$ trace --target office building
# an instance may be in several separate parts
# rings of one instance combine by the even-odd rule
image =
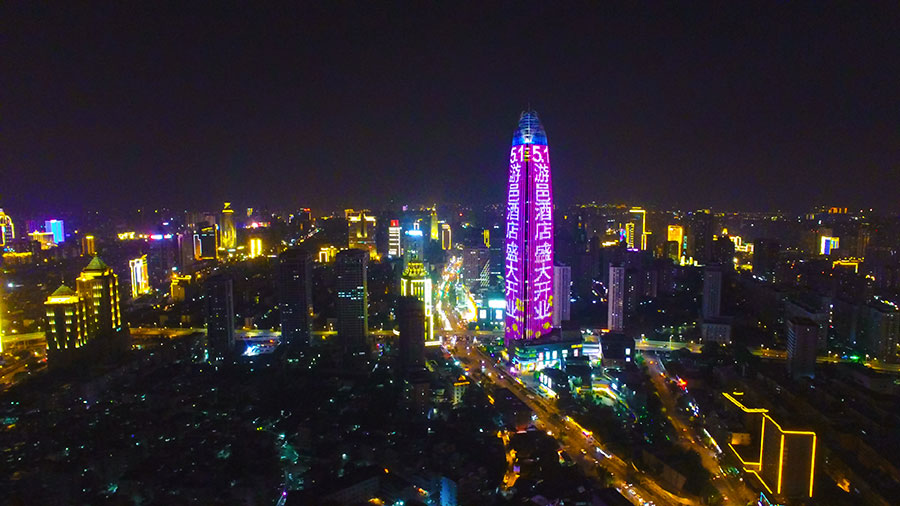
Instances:
[[[120,307],[120,300],[117,277],[110,267],[103,262],[99,256],[94,256],[76,280],[76,286],[77,292],[85,301],[89,333],[91,338],[102,334],[105,335],[122,330]]]
[[[217,225],[202,225],[198,223],[194,237],[193,252],[196,260],[216,260],[218,256],[219,233]]]
[[[607,326],[610,332],[622,332],[624,329],[624,316],[625,306],[624,302],[625,296],[625,267],[621,266],[610,265],[609,272],[608,295],[608,321]]]
[[[181,302],[186,299],[188,287],[193,277],[189,275],[183,275],[173,274],[170,283],[170,300],[174,302]]]
[[[432,241],[436,241],[440,240],[439,231],[439,223],[436,210],[436,207],[433,206],[430,210],[429,222],[430,228],[430,238]]]
[[[449,224],[443,223],[441,226],[441,244],[443,250],[447,250],[451,249],[452,245],[452,239],[451,228]]]
[[[762,239],[753,240],[753,248],[752,271],[753,275],[759,279],[770,282],[774,282],[775,278],[775,271],[780,251],[780,245],[778,241],[773,239]]]
[[[627,222],[622,229],[624,237],[624,241],[627,249],[631,250],[635,249],[635,224],[631,222]]]
[[[415,296],[403,296],[398,300],[397,317],[399,329],[399,370],[405,376],[413,371],[423,369],[425,364],[425,339],[426,318],[424,304]]]
[[[65,285],[61,285],[44,303],[47,320],[47,329],[46,336],[48,360],[52,365],[65,355],[85,345],[89,339],[88,316],[84,298]]]
[[[368,305],[367,282],[367,267],[369,255],[368,251],[359,249],[350,249],[339,252],[336,256],[337,317],[338,315],[337,327],[338,339],[344,352],[353,356],[365,356],[369,354],[370,348],[368,337]]]
[[[745,472],[753,474],[770,494],[777,494],[789,499],[813,498],[817,452],[817,436],[815,432],[802,430],[786,430],[769,414],[768,409],[747,406],[743,393],[722,393],[729,402],[728,406],[736,406],[744,420],[745,432],[733,433],[731,442],[727,445],[740,461]]]
[[[802,377],[813,378],[815,365],[819,326],[809,318],[793,317],[786,322],[787,344],[787,365],[790,376],[794,379],[798,379]]]
[[[638,247],[643,251],[648,249],[648,237],[651,233],[647,230],[646,221],[646,211],[641,208],[633,208],[629,211],[633,216],[633,245],[630,247]]]
[[[571,319],[571,267],[570,266],[554,266],[553,303],[553,327],[560,327],[563,321],[567,321]]]
[[[717,318],[721,315],[722,277],[722,270],[717,266],[708,266],[704,268],[703,275],[702,318],[705,320]]]
[[[13,221],[11,217],[3,212],[3,209],[0,209],[0,246],[4,246],[7,245],[15,239],[15,230]]]
[[[150,293],[150,288],[148,271],[147,258],[146,254],[140,257],[130,260],[129,265],[131,284],[131,290],[132,298],[136,298],[146,294]]]
[[[432,282],[426,271],[423,263],[416,261],[409,261],[401,277],[401,295],[414,297],[420,301],[424,309],[424,320],[425,342],[429,345],[435,345],[441,342],[435,339],[434,332],[433,303]]]
[[[900,315],[895,306],[882,301],[878,301],[861,308],[861,316],[859,341],[862,348],[871,356],[885,362],[894,363],[900,362],[898,355],[900,340]]]
[[[552,303],[554,252],[552,179],[547,137],[535,111],[522,112],[510,151],[506,222],[505,263],[505,295],[507,304],[505,338],[506,345],[524,339],[535,339],[550,332],[552,325]]]
[[[279,305],[281,317],[282,337],[282,344],[288,346],[305,347],[310,344],[311,327],[313,310],[312,303],[312,257],[307,251],[299,249],[289,249],[279,256],[278,286],[279,290]]]
[[[675,253],[675,258],[676,260],[682,256],[682,250],[684,239],[684,231],[682,226],[678,225],[669,225],[667,228],[667,242],[675,242],[676,244],[677,253]]]
[[[235,350],[235,322],[234,311],[233,282],[231,278],[223,274],[219,274],[208,278],[204,285],[204,296],[206,304],[206,318],[208,350],[210,359],[215,362],[221,361],[232,355]]]
[[[63,220],[51,219],[53,220],[45,220],[45,232],[53,235],[53,244],[59,244],[65,241],[65,237],[64,222]]]
[[[402,256],[402,246],[401,242],[402,234],[402,229],[399,220],[391,220],[388,230],[388,255],[396,258]]]
[[[403,244],[402,248],[405,261],[424,260],[424,235],[422,230],[418,228],[418,223],[415,223],[413,229],[405,231],[403,237],[405,240],[405,244]]]
[[[234,221],[233,214],[234,212],[229,202],[225,202],[220,217],[219,229],[220,235],[220,246],[226,251],[233,250],[237,247],[236,227]]]
[[[94,235],[84,235],[81,240],[81,246],[82,250],[81,252],[82,256],[92,256],[96,255],[95,240]]]
[[[460,272],[463,282],[470,290],[474,291],[488,287],[490,279],[490,250],[487,248],[472,248],[464,250]]]
[[[263,252],[263,248],[262,239],[258,237],[250,237],[248,245],[248,258],[256,258],[262,256]]]
[[[348,223],[348,242],[349,248],[366,250],[373,259],[377,255],[376,246],[376,218],[370,214],[370,210],[362,210],[358,211],[351,209],[345,209],[345,216]]]

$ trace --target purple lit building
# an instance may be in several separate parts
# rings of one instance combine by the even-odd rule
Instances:
[[[521,114],[518,128],[514,135],[510,155],[506,226],[505,271],[506,321],[505,341],[507,346],[522,339],[535,339],[548,333],[552,326],[554,246],[553,239],[553,207],[551,173],[547,137],[535,111],[528,111]]]

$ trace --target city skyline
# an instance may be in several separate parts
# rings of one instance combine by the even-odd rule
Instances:
[[[125,205],[182,207],[198,201],[204,205],[241,199],[287,206],[351,205],[391,195],[418,201],[456,200],[478,206],[500,201],[504,180],[496,175],[505,164],[494,148],[505,139],[503,119],[532,105],[559,134],[555,157],[558,178],[580,183],[559,188],[557,201],[645,201],[668,207],[799,211],[825,202],[855,208],[897,209],[890,190],[898,183],[897,97],[897,46],[888,41],[896,11],[887,6],[810,8],[772,4],[711,9],[650,8],[647,12],[601,8],[582,13],[547,6],[514,14],[493,5],[476,14],[455,8],[419,10],[400,6],[311,8],[299,13],[199,9],[171,12],[112,6],[101,8],[12,6],[4,98],[8,108],[2,119],[5,185],[0,204],[13,215],[42,209]],[[518,57],[522,26],[530,34],[528,57],[513,65],[497,65]],[[315,190],[340,187],[338,195]],[[843,183],[851,173],[857,184]]]

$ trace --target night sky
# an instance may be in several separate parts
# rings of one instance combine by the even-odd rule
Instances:
[[[251,1],[236,9],[211,2],[165,6],[155,2],[106,2],[87,8],[80,2],[20,2],[0,6],[0,206],[13,213],[157,206],[217,209],[223,199],[249,206],[379,207],[391,197],[400,202],[453,201],[479,205],[503,201],[508,147],[520,112],[529,105],[538,111],[549,136],[557,203],[590,200],[728,210],[803,210],[821,204],[896,210],[900,178],[900,11],[898,2],[720,2],[708,5],[680,2],[638,11],[568,2],[442,3],[440,8],[369,2],[323,2],[259,11]]]

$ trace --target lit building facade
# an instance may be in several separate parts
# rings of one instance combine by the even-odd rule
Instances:
[[[451,249],[452,245],[452,231],[450,225],[446,223],[441,223],[441,244],[443,250],[447,250]]]
[[[0,209],[0,246],[4,246],[10,243],[15,237],[15,233],[14,224],[11,217],[3,212],[3,209]]]
[[[356,211],[352,209],[346,209],[345,214],[348,224],[348,243],[350,249],[360,249],[368,251],[371,258],[377,256],[376,247],[376,218],[370,214],[370,210],[364,210]]]
[[[118,280],[116,274],[96,255],[76,280],[77,293],[84,298],[86,306],[89,334],[92,336],[121,331],[120,298],[118,288]]]
[[[682,257],[683,249],[684,231],[682,226],[678,225],[669,225],[667,228],[667,242],[677,242],[677,255],[680,259],[681,255]]]
[[[214,260],[218,258],[218,249],[219,237],[217,225],[207,225],[199,228],[194,235],[194,255],[196,260]]]
[[[608,329],[612,332],[622,332],[624,329],[624,315],[625,309],[624,305],[625,293],[625,267],[611,265],[609,271],[608,302]]]
[[[221,247],[227,251],[236,249],[236,229],[233,216],[234,212],[229,202],[225,202],[221,213],[219,230],[220,228]]]
[[[263,255],[262,251],[263,247],[262,243],[262,239],[258,237],[254,237],[249,239],[248,247],[249,251],[248,254],[249,258],[256,258]]]
[[[338,338],[344,352],[353,356],[363,356],[368,355],[370,348],[368,337],[368,313],[367,270],[369,255],[368,251],[357,249],[350,249],[339,252],[336,256],[336,284],[337,294]]]
[[[399,220],[391,220],[388,230],[388,255],[394,257],[400,257],[402,254],[402,243],[401,245],[402,229]]]
[[[131,281],[131,288],[132,298],[136,298],[146,294],[150,293],[150,288],[148,271],[147,258],[146,254],[129,261],[129,266]]]
[[[92,256],[96,255],[95,240],[94,235],[84,235],[81,240],[82,252],[82,256]]]
[[[46,338],[48,354],[48,360],[54,361],[57,355],[63,354],[84,346],[88,340],[89,334],[87,311],[84,298],[65,285],[61,285],[45,302],[45,311],[47,319],[47,327]]]
[[[506,318],[505,341],[507,346],[523,339],[536,339],[548,333],[552,326],[553,300],[552,296],[554,256],[552,179],[547,136],[535,112],[529,110],[521,115],[518,128],[514,135],[510,152],[506,220],[505,265],[505,278]]]
[[[53,220],[45,220],[45,232],[52,234],[54,243],[59,244],[65,241],[65,237],[64,222],[63,220],[51,219]]]
[[[432,282],[426,271],[423,263],[419,261],[409,261],[403,273],[401,279],[401,295],[405,297],[414,297],[423,303],[425,319],[425,340],[427,345],[435,345],[440,343],[440,340],[435,341],[433,323],[433,303]]]

